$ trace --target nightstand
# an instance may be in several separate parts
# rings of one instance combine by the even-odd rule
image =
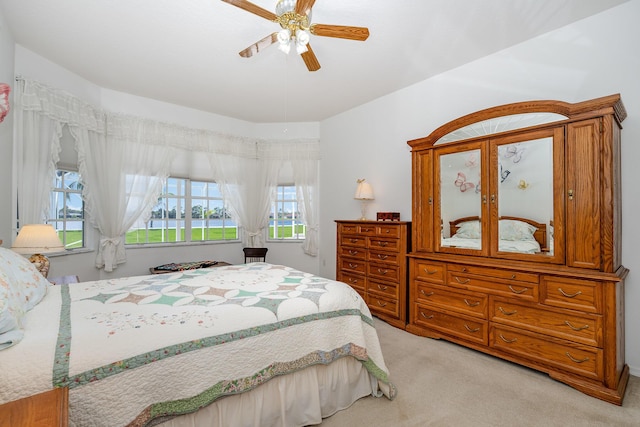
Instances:
[[[57,388],[52,390],[35,395],[15,401],[0,405],[0,427],[34,427],[38,426],[47,427],[66,427],[68,424],[68,388]]]
[[[79,277],[76,275],[68,275],[64,276],[54,277],[48,278],[49,282],[50,282],[55,285],[60,285],[64,284],[77,283],[79,282]]]

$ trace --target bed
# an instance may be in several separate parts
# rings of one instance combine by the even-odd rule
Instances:
[[[498,251],[526,253],[539,253],[548,251],[547,238],[547,225],[527,218],[511,216],[501,216],[499,220],[499,231],[500,237],[498,245]],[[480,219],[477,215],[457,219],[449,222],[450,237],[442,237],[441,246],[470,249],[481,249],[481,234]]]
[[[0,310],[0,358],[0,404],[57,387],[68,387],[70,426],[243,425],[312,425],[368,395],[393,399],[397,390],[390,381],[370,312],[360,296],[345,284],[279,265],[255,263],[54,286],[47,283],[24,258],[0,247],[0,295],[5,301]],[[8,329],[12,315],[16,328]]]

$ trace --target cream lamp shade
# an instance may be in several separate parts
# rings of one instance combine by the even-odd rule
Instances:
[[[27,255],[32,255],[29,259],[44,276],[47,277],[49,268],[49,259],[43,254],[64,251],[64,246],[60,240],[56,231],[51,224],[31,224],[22,226],[11,248],[15,252]]]
[[[367,183],[365,179],[357,179],[357,188],[354,197],[354,199],[361,201],[361,215],[360,220],[366,220],[367,203],[371,200],[375,200],[373,189],[371,185]]]

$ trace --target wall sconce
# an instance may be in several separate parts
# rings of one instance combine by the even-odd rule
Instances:
[[[41,274],[46,278],[48,274],[50,264],[49,259],[43,254],[47,253],[60,252],[66,249],[60,240],[56,231],[51,224],[29,224],[22,227],[11,248],[15,252],[26,255],[31,254],[29,261],[33,263]]]
[[[372,187],[369,183],[365,182],[365,179],[357,179],[357,188],[354,197],[354,199],[361,201],[361,216],[360,220],[367,220],[366,215],[367,205],[369,201],[374,200],[374,195]]]

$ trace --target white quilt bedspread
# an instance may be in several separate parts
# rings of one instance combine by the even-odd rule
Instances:
[[[42,302],[28,313],[24,341],[0,353],[0,404],[57,387],[68,386],[70,390],[70,426],[104,426],[145,425],[163,416],[191,412],[223,396],[252,389],[271,378],[321,363],[327,364],[341,357],[353,357],[362,362],[375,380],[373,394],[394,399],[396,390],[390,382],[370,313],[364,301],[348,285],[278,265],[257,263],[172,273],[98,281],[51,287]]]

